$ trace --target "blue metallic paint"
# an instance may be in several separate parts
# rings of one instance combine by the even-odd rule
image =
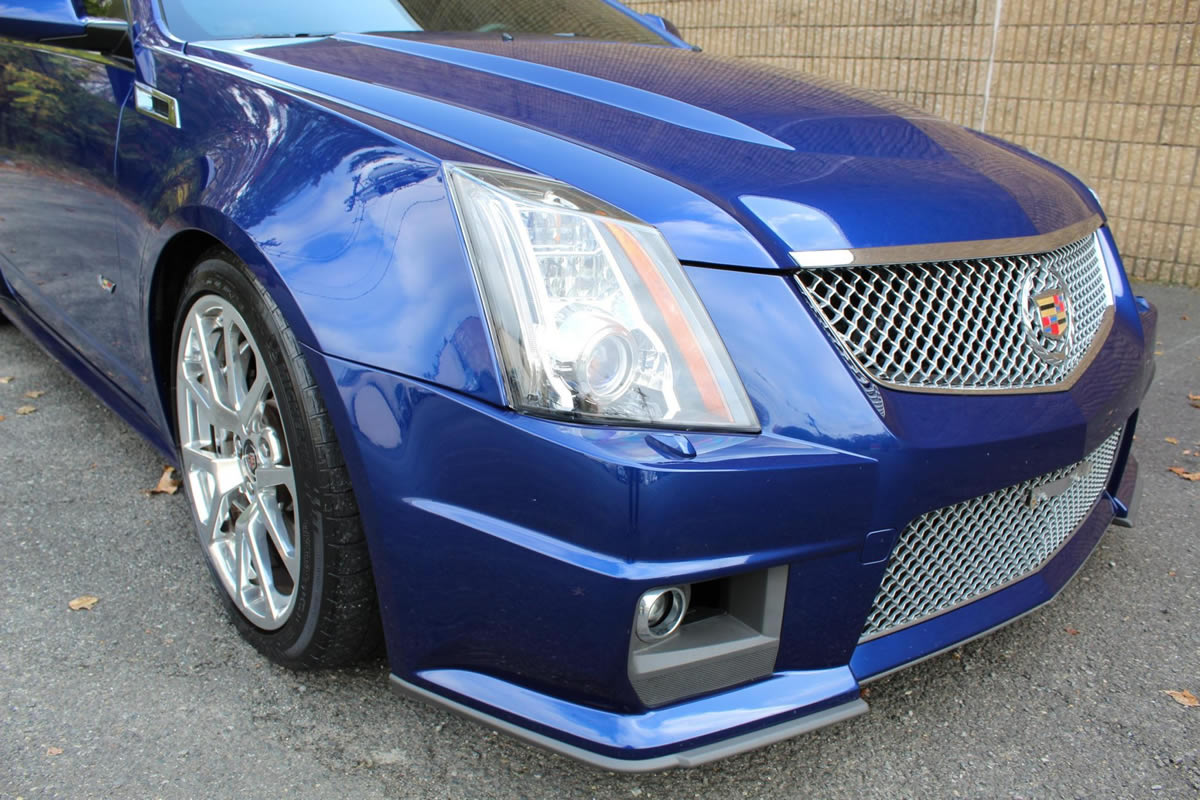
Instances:
[[[245,119],[241,125],[186,125],[179,131],[139,118],[131,127],[152,127],[152,132],[137,139],[143,163],[161,163],[187,152],[206,159],[204,169],[178,170],[183,183],[144,180],[140,175],[118,172],[118,186],[150,219],[131,232],[131,250],[146,254],[137,280],[148,297],[154,273],[152,255],[160,251],[173,232],[192,229],[206,230],[253,267],[294,323],[298,337],[322,350],[447,385],[497,403],[500,399],[495,364],[482,323],[482,309],[435,159],[295,97],[222,74],[198,69],[155,52],[159,85],[179,100],[182,113],[196,119]]]
[[[789,586],[830,585],[829,573],[839,574],[835,594],[864,572],[862,591],[877,585],[881,566],[859,569],[859,554],[870,503],[862,503],[851,513],[824,504],[822,498],[855,487],[867,498],[877,478],[870,460],[799,441],[763,436],[693,436],[699,455],[689,460],[670,459],[647,444],[645,431],[600,429],[562,424],[503,411],[449,392],[325,357],[324,364],[349,416],[343,423],[359,461],[352,465],[384,532],[371,541],[391,650],[404,664],[403,674],[450,664],[516,677],[608,707],[637,707],[624,676],[627,655],[610,643],[629,640],[633,602],[646,589],[683,576],[697,580],[786,562],[804,570]],[[811,533],[798,536],[790,505],[810,506]],[[382,432],[357,415],[364,396],[372,419],[401,420],[399,434],[389,426]],[[743,514],[747,503],[770,510],[747,531]],[[612,635],[579,639],[578,619]],[[431,607],[421,599],[449,592],[454,600]],[[500,590],[498,575],[521,575]],[[515,452],[524,468],[511,469]],[[418,560],[403,556],[416,550],[424,555]],[[385,402],[391,415],[377,413]],[[815,634],[800,632],[805,643]]]
[[[970,397],[864,389],[807,310],[788,272],[790,249],[883,246],[1024,236],[1056,230],[1100,211],[1075,178],[1017,148],[854,90],[670,47],[469,36],[338,36],[320,40],[181,43],[165,32],[154,3],[134,1],[135,58],[115,92],[133,76],[180,101],[181,129],[122,113],[109,193],[94,201],[114,207],[119,295],[132,334],[109,370],[56,320],[7,293],[17,265],[0,260],[0,307],[165,452],[172,452],[158,356],[171,344],[153,336],[155,295],[189,264],[159,257],[177,237],[202,232],[240,256],[267,287],[301,340],[334,419],[365,519],[393,672],[434,692],[589,750],[622,758],[648,758],[765,727],[853,698],[858,681],[929,654],[1004,622],[1052,597],[1078,568],[1114,514],[1104,498],[1078,534],[1042,572],[963,608],[860,646],[857,641],[895,535],[914,516],[1071,463],[1135,415],[1151,375],[1154,311],[1135,302],[1107,228],[1102,237],[1117,301],[1113,329],[1093,365],[1068,392]],[[506,165],[563,179],[657,225],[683,261],[738,369],[764,429],[761,435],[686,434],[695,456],[685,457],[639,430],[568,425],[506,411],[481,305],[439,169],[443,158]],[[642,707],[627,678],[626,649],[636,597],[664,582],[703,580],[787,563],[789,595],[774,677],[655,711]],[[1110,493],[1128,501],[1136,468],[1125,445]]]
[[[35,39],[76,36],[82,35],[85,31],[85,26],[78,16],[74,0],[20,0],[16,2],[6,0],[0,3],[0,37],[12,37],[22,39]]]
[[[6,49],[4,60],[43,86],[75,85],[72,96],[62,103],[64,114],[79,117],[76,128],[41,140],[43,146],[35,155],[20,147],[22,132],[7,132],[17,146],[6,159],[11,185],[0,201],[0,230],[6,241],[7,278],[17,295],[89,361],[127,392],[132,388],[129,307],[122,296],[98,292],[99,277],[115,278],[122,295],[128,289],[119,278],[119,257],[113,230],[111,174],[119,120],[132,84],[132,71],[115,61],[79,59],[68,53],[13,46]],[[36,219],[40,230],[24,229],[30,219]],[[44,125],[57,125],[60,120],[46,119]],[[90,281],[80,281],[80,275],[90,275]]]
[[[438,35],[417,42],[403,35],[355,35],[277,46],[273,43],[201,44],[189,52],[325,95],[342,98],[523,167],[559,178],[604,198],[659,227],[682,260],[777,269],[791,249],[805,249],[806,242],[785,242],[737,201],[742,195],[769,196],[818,210],[855,248],[1024,236],[1060,229],[1100,210],[1073,177],[992,140],[891,101],[827,82],[674,49],[582,42],[564,50],[559,40],[501,41],[477,36]],[[629,95],[628,83],[671,99],[650,109]],[[758,234],[761,245],[747,238],[744,229]]]

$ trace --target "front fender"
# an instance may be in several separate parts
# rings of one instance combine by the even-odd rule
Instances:
[[[140,249],[139,279],[144,313],[151,314],[161,270],[191,268],[160,257],[176,237],[187,231],[202,231],[225,245],[248,265],[279,305],[301,342],[323,353],[431,383],[493,403],[501,402],[497,369],[477,288],[436,158],[307,99],[213,71],[160,50],[156,67],[160,85],[178,100],[183,126],[177,129],[134,115],[122,131],[125,196],[135,200],[147,230]]]
[[[178,237],[197,232],[217,241],[243,262],[263,286],[287,318],[297,339],[312,346],[315,338],[300,306],[276,267],[253,239],[232,220],[219,210],[201,206],[187,206],[178,209],[155,231],[155,235],[147,242],[139,282],[144,305],[150,307],[157,283],[170,279],[170,273],[189,271],[194,263],[176,261],[164,256],[170,245]]]

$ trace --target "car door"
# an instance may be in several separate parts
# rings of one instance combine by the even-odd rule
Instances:
[[[133,66],[127,58],[92,51],[0,39],[0,248],[4,253],[3,272],[20,300],[105,375],[129,392],[136,388],[129,365],[133,336],[128,305],[137,294],[124,284],[118,265],[114,197],[114,150],[121,112],[133,86]],[[87,0],[85,10],[90,16],[125,17],[122,0]]]

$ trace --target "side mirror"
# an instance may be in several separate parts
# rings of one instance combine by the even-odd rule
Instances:
[[[130,48],[127,40],[129,28],[127,20],[100,18],[80,15],[73,0],[0,0],[0,36],[25,41],[35,42],[69,48],[105,52],[118,52]]]

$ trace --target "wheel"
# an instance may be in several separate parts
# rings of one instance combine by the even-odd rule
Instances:
[[[347,664],[379,651],[380,629],[374,585],[358,510],[328,414],[299,345],[275,303],[245,267],[227,250],[207,252],[187,279],[177,317],[172,391],[176,405],[177,438],[184,485],[203,550],[228,612],[244,637],[273,661],[296,669]]]

